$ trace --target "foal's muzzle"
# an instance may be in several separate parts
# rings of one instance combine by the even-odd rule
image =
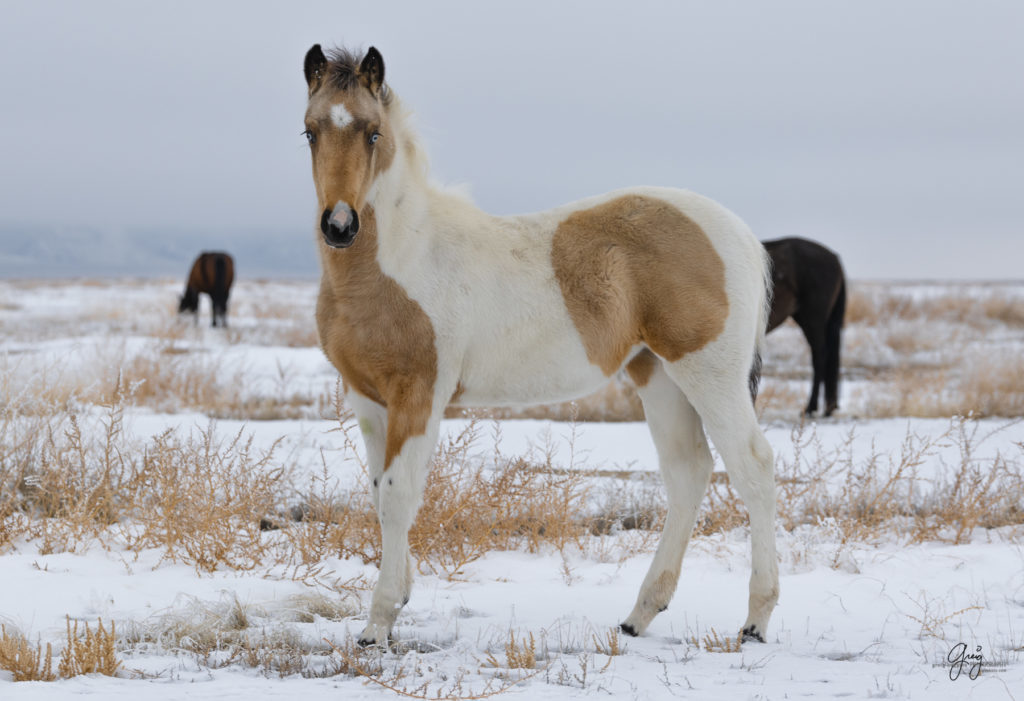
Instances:
[[[334,248],[346,248],[351,246],[359,229],[359,222],[358,213],[350,208],[347,204],[339,202],[332,210],[324,210],[321,217],[320,226],[326,244]]]

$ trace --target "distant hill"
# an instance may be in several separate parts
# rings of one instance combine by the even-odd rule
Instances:
[[[0,277],[44,277],[185,275],[190,264],[201,250],[226,250],[235,258],[238,274],[253,277],[316,277],[319,273],[312,231],[279,231],[266,229],[191,231],[154,229],[142,230],[103,230],[94,228],[8,223],[0,222]]]

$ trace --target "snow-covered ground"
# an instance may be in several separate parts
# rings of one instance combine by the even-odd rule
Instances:
[[[278,563],[209,572],[164,557],[161,549],[128,550],[107,539],[59,553],[24,535],[0,548],[0,623],[58,650],[65,638],[66,617],[83,622],[116,622],[122,667],[117,678],[90,675],[50,682],[16,682],[0,668],[0,699],[111,698],[376,698],[400,691],[418,698],[479,697],[498,690],[509,698],[774,699],[801,697],[975,699],[1024,698],[1024,531],[1018,522],[986,528],[983,518],[958,539],[940,528],[934,537],[914,537],[914,518],[959,475],[1024,471],[1024,426],[1011,418],[855,418],[852,410],[830,420],[799,421],[807,387],[791,355],[776,357],[777,382],[794,383],[795,402],[766,411],[765,432],[775,451],[781,489],[812,488],[821,504],[858,493],[852,481],[900,477],[901,487],[883,498],[908,500],[907,524],[857,530],[835,518],[808,514],[778,528],[781,592],[765,644],[747,643],[737,652],[724,652],[713,637],[733,637],[746,614],[750,538],[742,526],[693,537],[673,603],[640,638],[608,637],[632,606],[656,542],[624,527],[559,550],[489,552],[449,579],[422,567],[397,625],[398,647],[388,654],[355,653],[372,678],[348,672],[309,678],[238,660],[206,659],[154,639],[183,620],[228,634],[254,641],[288,640],[314,653],[308,670],[327,672],[346,661],[342,653],[362,628],[370,591],[341,583],[376,580],[376,568],[356,558],[325,557],[315,578],[301,577]],[[298,491],[327,464],[339,490],[359,480],[359,445],[347,445],[332,412],[335,373],[312,343],[315,283],[244,281],[235,289],[228,332],[208,329],[208,306],[198,327],[173,319],[179,285],[170,281],[86,281],[43,284],[0,280],[0,399],[13,406],[41,387],[58,388],[54,399],[81,412],[86,430],[95,430],[104,410],[91,404],[118,369],[151,367],[135,359],[154,357],[177,363],[176,373],[205,379],[216,391],[185,390],[170,383],[161,393],[147,394],[143,383],[125,409],[125,435],[142,443],[170,427],[187,436],[210,428],[224,438],[243,432],[258,450],[272,446]],[[476,461],[519,455],[589,474],[596,504],[613,492],[635,492],[657,507],[656,455],[642,422],[586,423],[483,419],[471,449]],[[535,667],[510,670],[505,648],[510,638],[535,640]],[[943,295],[942,284],[905,293],[916,299]],[[447,419],[445,434],[459,435],[470,419]],[[1024,511],[1024,493],[1003,495]],[[866,373],[858,392],[874,391]],[[274,412],[275,397],[289,408]],[[964,651],[963,665],[949,661]]]

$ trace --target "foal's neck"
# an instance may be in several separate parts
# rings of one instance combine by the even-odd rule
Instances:
[[[461,193],[449,191],[435,184],[430,178],[426,158],[413,131],[403,124],[397,139],[395,158],[389,168],[378,177],[371,190],[368,202],[373,206],[381,244],[385,247],[398,246],[407,258],[429,246],[434,232],[452,231],[464,228],[470,220],[479,225],[480,219],[489,217]]]

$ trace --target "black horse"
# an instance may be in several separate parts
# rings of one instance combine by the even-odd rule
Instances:
[[[790,317],[798,324],[810,346],[813,370],[813,381],[811,394],[805,413],[811,415],[818,410],[820,384],[824,384],[825,401],[824,416],[830,416],[838,407],[838,394],[841,336],[846,304],[846,286],[844,273],[839,257],[829,249],[815,242],[800,238],[785,238],[762,242],[772,259],[774,288],[767,332],[772,331]]]
[[[234,276],[234,262],[229,254],[222,252],[204,252],[195,260],[187,280],[185,292],[180,300],[179,313],[188,312],[195,314],[198,320],[199,293],[209,294],[212,302],[213,317],[212,326],[217,327],[219,319],[221,326],[227,326],[227,303]]]

